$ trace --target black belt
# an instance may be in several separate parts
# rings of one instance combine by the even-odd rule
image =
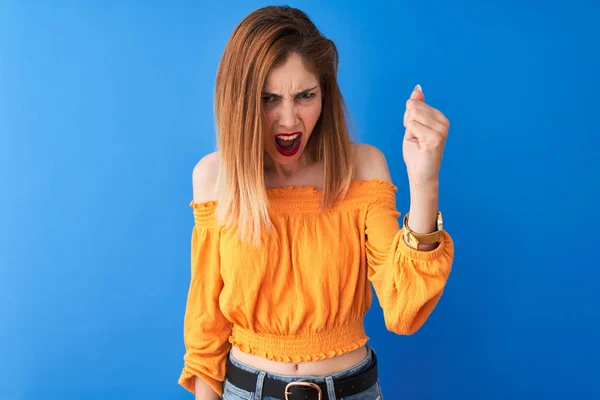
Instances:
[[[271,397],[284,400],[329,400],[326,382],[319,384],[307,382],[293,382],[289,383],[265,376],[262,392],[262,396],[267,397]],[[378,378],[377,363],[377,359],[374,350],[372,353],[372,361],[368,368],[357,375],[333,381],[336,397],[345,397],[360,393],[376,384]],[[235,386],[249,392],[253,392],[256,390],[258,374],[253,373],[242,369],[231,363],[230,357],[227,357],[226,376],[229,381]]]

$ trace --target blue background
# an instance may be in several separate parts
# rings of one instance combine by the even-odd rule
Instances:
[[[457,244],[454,270],[441,303],[420,332],[407,338],[386,331],[377,301],[367,315],[368,333],[381,361],[381,379],[386,399],[539,399],[600,398],[598,361],[600,257],[598,253],[598,207],[600,161],[598,51],[600,6],[594,1],[542,2],[404,2],[302,1],[288,3],[303,8],[340,50],[340,82],[361,142],[375,144],[386,154],[398,192],[398,209],[404,214],[408,206],[407,180],[400,149],[404,104],[416,83],[422,84],[427,103],[443,111],[452,123],[441,173],[441,206],[447,228]],[[216,68],[230,32],[247,13],[268,3],[255,1],[185,2],[16,2],[0,2],[0,182],[0,399],[190,399],[191,395],[176,384],[183,364],[182,322],[189,277],[189,242],[193,219],[191,208],[191,170],[200,157],[214,149],[213,93]]]

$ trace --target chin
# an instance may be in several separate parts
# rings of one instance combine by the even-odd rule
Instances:
[[[269,157],[275,162],[282,165],[291,164],[295,163],[302,155],[304,151],[303,147],[302,149],[299,149],[295,155],[291,156],[284,156],[279,153],[276,149],[273,149],[269,151],[268,152]]]

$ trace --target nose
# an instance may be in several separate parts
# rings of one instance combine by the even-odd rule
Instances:
[[[291,102],[285,102],[281,105],[281,109],[279,117],[279,125],[283,128],[291,130],[297,126],[299,122],[297,113],[296,106],[293,101]]]

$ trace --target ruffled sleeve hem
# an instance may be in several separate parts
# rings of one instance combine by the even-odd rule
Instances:
[[[434,261],[448,258],[452,259],[454,252],[454,245],[451,236],[445,231],[442,232],[440,241],[437,247],[431,250],[418,250],[411,247],[406,243],[403,236],[404,232],[403,229],[396,234],[400,237],[397,238],[398,246],[396,255],[397,260],[404,257],[410,259],[418,261]]]
[[[190,368],[186,366],[182,371],[178,383],[193,394],[196,394],[195,387],[195,377],[197,376],[210,385],[210,386],[221,398],[223,395],[223,382],[214,379],[204,374],[199,371],[194,371]]]

